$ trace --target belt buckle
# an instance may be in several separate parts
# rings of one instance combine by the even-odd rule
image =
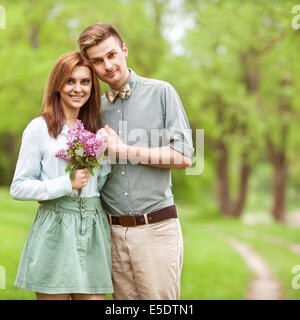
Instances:
[[[136,221],[135,216],[123,215],[122,214],[119,218],[120,224],[121,226],[126,227],[132,227],[136,226]]]

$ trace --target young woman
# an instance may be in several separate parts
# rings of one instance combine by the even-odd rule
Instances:
[[[73,127],[77,118],[82,121],[85,128],[95,133],[99,129],[100,99],[100,88],[94,72],[83,56],[78,52],[74,51],[63,55],[57,61],[51,73],[45,90],[43,102],[43,113],[29,123],[23,134],[22,143],[14,176],[10,191],[11,195],[14,199],[39,201],[40,205],[23,251],[15,284],[23,289],[35,291],[37,299],[105,299],[105,294],[113,292],[111,277],[110,230],[107,218],[100,204],[99,193],[110,170],[110,166],[104,166],[100,169],[94,169],[94,176],[90,176],[88,169],[77,170],[73,181],[65,172],[66,162],[54,156],[59,150],[66,147],[68,129]],[[82,189],[80,201],[78,199],[78,189]]]

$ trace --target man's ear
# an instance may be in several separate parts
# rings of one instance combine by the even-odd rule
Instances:
[[[125,43],[123,43],[123,46],[122,51],[124,52],[126,59],[128,56],[128,51],[127,47]]]

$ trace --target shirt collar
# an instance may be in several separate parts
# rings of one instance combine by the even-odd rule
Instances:
[[[129,68],[130,74],[130,75],[125,84],[127,84],[128,83],[131,89],[132,90],[135,86],[137,79],[137,75],[133,70]]]

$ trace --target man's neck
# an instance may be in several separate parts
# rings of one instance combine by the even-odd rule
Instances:
[[[112,89],[114,90],[118,90],[126,83],[130,76],[130,72],[128,68],[127,70],[127,72],[124,76],[124,80],[123,78],[121,82],[120,80],[120,84],[116,84],[115,86],[111,86]]]

